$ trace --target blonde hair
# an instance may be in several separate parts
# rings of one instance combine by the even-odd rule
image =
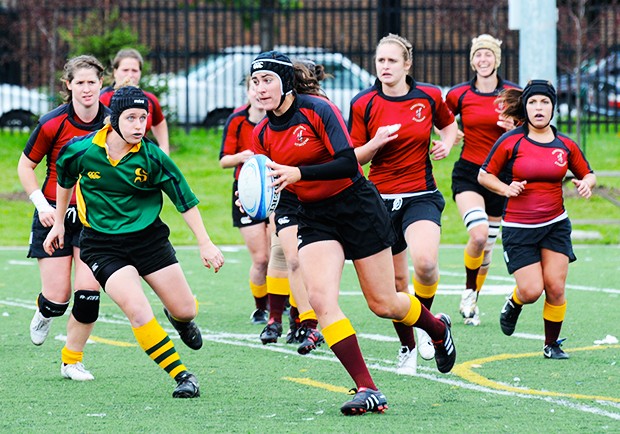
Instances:
[[[388,35],[380,39],[378,43],[376,48],[384,44],[389,43],[395,44],[401,47],[403,52],[403,57],[406,63],[408,61],[413,62],[413,47],[411,43],[405,38],[399,35],[390,33]]]

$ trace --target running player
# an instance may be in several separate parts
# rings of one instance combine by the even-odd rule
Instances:
[[[135,49],[131,48],[127,48],[119,50],[112,62],[113,72],[113,81],[112,85],[106,87],[101,91],[100,100],[107,106],[109,106],[111,98],[116,88],[127,84],[135,86],[139,86],[144,63],[142,55]],[[158,145],[166,154],[170,154],[168,126],[162,110],[159,101],[155,95],[149,92],[144,92],[148,100],[149,106],[149,112],[146,132],[152,131],[154,137]]]
[[[83,366],[83,353],[85,345],[92,331],[99,312],[99,284],[88,267],[80,260],[79,237],[83,225],[78,218],[75,196],[71,196],[69,206],[60,218],[66,222],[66,241],[63,248],[56,250],[50,258],[43,249],[43,242],[55,220],[56,187],[57,181],[56,162],[59,151],[67,142],[75,137],[85,135],[102,127],[105,117],[110,111],[99,101],[98,96],[102,86],[104,67],[94,56],[78,56],[67,61],[61,79],[65,103],[43,116],[30,137],[18,163],[18,174],[23,187],[35,206],[28,257],[37,258],[42,288],[37,300],[37,308],[30,324],[30,338],[35,345],[42,345],[49,334],[53,318],[63,316],[68,307],[72,291],[72,266],[74,273],[73,283],[74,293],[74,302],[67,324],[67,341],[61,352],[61,376],[78,381],[93,380],[94,376]],[[46,177],[41,188],[34,170],[45,158],[47,168]]]
[[[355,396],[341,407],[341,413],[354,416],[368,412],[384,412],[387,408],[387,399],[377,388],[365,363],[352,325],[339,307],[338,298],[340,282],[345,259],[353,261],[363,293],[371,310],[379,316],[422,327],[427,330],[436,343],[435,359],[440,372],[449,372],[455,363],[456,353],[450,329],[450,321],[446,315],[433,316],[414,296],[396,291],[390,249],[396,238],[387,213],[375,188],[364,177],[339,110],[325,98],[303,93],[319,86],[315,77],[297,75],[289,58],[277,51],[260,53],[252,63],[251,72],[259,100],[267,111],[267,117],[254,130],[255,152],[267,155],[274,161],[270,165],[278,179],[273,183],[279,191],[287,190],[297,196],[301,203],[297,212],[300,268],[310,302],[316,313],[326,341],[356,384]]]
[[[478,178],[480,184],[494,192],[507,198],[502,221],[502,239],[505,260],[509,273],[514,275],[517,285],[501,310],[500,323],[503,333],[509,336],[513,334],[523,305],[536,302],[544,292],[545,296],[543,311],[545,338],[543,352],[544,358],[565,359],[569,357],[561,348],[562,341],[559,337],[566,311],[565,286],[569,262],[576,261],[571,242],[571,224],[563,204],[562,182],[569,169],[574,175],[573,183],[579,195],[585,198],[589,198],[596,183],[596,177],[578,146],[573,140],[557,131],[550,123],[557,103],[556,89],[547,80],[531,80],[523,90],[507,89],[499,96],[503,108],[502,113],[523,123],[523,125],[504,135],[496,142],[482,166]],[[505,183],[498,176],[505,171]]]
[[[491,262],[492,252],[500,230],[500,224],[505,198],[489,191],[478,184],[477,178],[480,167],[497,139],[505,132],[515,128],[514,120],[502,117],[494,101],[503,89],[518,88],[516,84],[504,80],[498,76],[498,70],[501,64],[501,41],[487,34],[473,38],[470,53],[470,66],[477,75],[470,81],[459,84],[450,89],[446,97],[446,103],[455,115],[459,115],[462,127],[458,138],[463,140],[460,158],[456,161],[452,174],[452,193],[462,219],[468,232],[469,238],[464,251],[464,261],[466,277],[465,288],[462,294],[459,310],[464,319],[465,324],[476,326],[480,324],[479,310],[477,302],[480,291],[488,273]]]
[[[376,48],[375,60],[378,79],[374,85],[358,94],[351,102],[349,128],[357,158],[362,165],[370,162],[369,180],[375,184],[391,217],[392,222],[397,231],[398,239],[392,250],[397,292],[409,294],[409,268],[407,252],[408,247],[414,268],[413,287],[415,295],[426,308],[430,310],[439,282],[438,258],[440,239],[441,214],[446,203],[433,178],[431,159],[440,160],[448,156],[456,137],[458,128],[453,115],[444,101],[439,88],[429,84],[416,82],[408,73],[412,66],[412,44],[406,39],[396,34],[390,34],[380,40]],[[416,342],[410,324],[393,322],[401,343],[398,365],[399,373],[414,373],[417,367]],[[418,351],[424,359],[433,359],[435,347],[426,333],[418,329]],[[430,140],[434,125],[438,129],[440,140]]]
[[[199,386],[195,376],[187,371],[168,335],[155,318],[151,305],[142,288],[141,276],[164,304],[164,312],[186,345],[197,351],[202,345],[201,333],[193,320],[198,312],[197,304],[169,241],[169,229],[159,216],[163,205],[162,190],[170,198],[197,239],[203,264],[218,271],[225,261],[222,253],[210,240],[197,207],[198,201],[178,168],[170,158],[152,142],[144,139],[148,110],[147,98],[139,88],[130,86],[118,89],[112,97],[109,121],[101,130],[70,142],[61,150],[57,161],[58,183],[56,220],[44,243],[45,251],[50,254],[64,246],[65,227],[62,219],[74,187],[78,183],[78,213],[83,224],[81,258],[90,267],[101,286],[128,318],[137,341],[146,354],[171,376],[178,383],[172,394],[176,398],[192,398],[200,396]]]

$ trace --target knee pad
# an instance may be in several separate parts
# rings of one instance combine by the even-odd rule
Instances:
[[[489,224],[488,220],[488,216],[483,208],[477,207],[469,210],[463,215],[463,221],[465,225],[467,230],[469,231],[475,227],[483,224],[487,225]]]
[[[37,300],[37,305],[39,309],[43,316],[48,318],[59,317],[63,315],[66,311],[68,307],[69,303],[68,302],[61,304],[52,302],[44,297],[42,293],[40,293]]]
[[[90,324],[95,322],[98,317],[100,301],[100,292],[92,290],[77,290],[74,295],[74,301],[72,310],[72,314],[78,322],[85,324]]]

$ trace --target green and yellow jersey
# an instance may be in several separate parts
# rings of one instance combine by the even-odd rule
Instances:
[[[57,162],[58,184],[67,189],[77,185],[76,192],[79,216],[84,226],[106,234],[121,234],[134,232],[144,229],[154,222],[160,214],[163,204],[162,190],[170,198],[179,212],[183,213],[198,204],[198,200],[179,169],[171,159],[153,143],[143,139],[119,160],[114,160],[109,157],[106,146],[106,136],[111,129],[109,125],[96,132],[73,140],[60,150]]]

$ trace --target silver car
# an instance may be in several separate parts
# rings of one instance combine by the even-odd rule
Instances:
[[[245,78],[249,71],[251,63],[260,52],[260,48],[254,45],[230,47],[201,61],[186,72],[182,70],[175,74],[155,75],[148,80],[151,85],[167,85],[168,91],[160,96],[161,103],[175,116],[179,123],[183,124],[213,126],[222,125],[234,109],[246,103]],[[346,121],[348,117],[351,99],[360,91],[372,85],[375,79],[373,75],[340,53],[329,52],[319,48],[284,46],[276,46],[275,49],[288,55],[292,60],[306,58],[324,66],[326,72],[334,76],[320,83],[329,98],[341,111]]]

